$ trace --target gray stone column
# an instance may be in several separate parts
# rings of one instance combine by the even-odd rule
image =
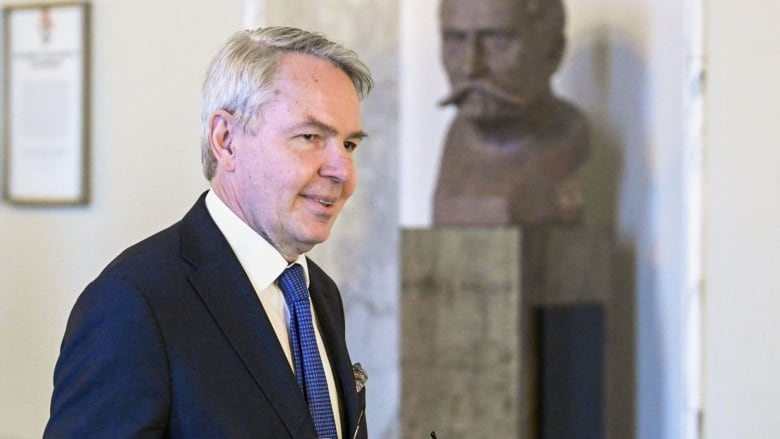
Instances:
[[[354,153],[358,182],[357,189],[342,212],[328,241],[316,247],[310,254],[336,281],[342,293],[346,316],[347,341],[353,361],[362,363],[368,373],[366,414],[369,436],[373,439],[398,439],[399,382],[398,323],[399,258],[398,195],[398,141],[399,3],[392,0],[264,0],[265,25],[290,25],[321,33],[356,51],[371,70],[375,81],[375,88],[361,106],[362,127],[369,135]]]
[[[578,225],[527,228],[511,227],[448,227],[403,231],[401,250],[401,438],[427,438],[433,429],[443,439],[512,438],[563,437],[601,437],[616,420],[612,414],[619,402],[612,399],[617,360],[614,340],[620,338],[614,322],[617,315],[611,305],[613,240],[610,228]]]

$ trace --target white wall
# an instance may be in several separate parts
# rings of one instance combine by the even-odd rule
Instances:
[[[777,124],[780,119],[780,36],[776,30],[780,18],[780,2],[748,0],[741,2],[709,2],[707,35],[708,69],[707,134],[705,195],[706,231],[704,243],[706,307],[705,416],[705,439],[748,438],[754,439],[775,438],[780,430],[780,417],[777,413],[780,391],[780,318],[780,283],[777,278],[780,243],[780,161],[780,131]]]
[[[239,1],[179,0],[93,0],[92,162],[92,202],[86,207],[48,208],[15,207],[0,202],[0,438],[40,438],[48,413],[53,368],[68,313],[80,290],[124,247],[178,219],[207,185],[200,173],[199,146],[199,90],[208,60],[225,38],[242,24],[241,5]]]

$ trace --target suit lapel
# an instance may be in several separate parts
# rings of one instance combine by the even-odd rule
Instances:
[[[351,438],[356,428],[361,408],[358,403],[351,362],[345,342],[343,324],[344,326],[343,311],[340,306],[341,300],[335,287],[318,267],[308,260],[310,279],[310,292],[324,342],[328,351],[331,366],[342,401],[342,416],[346,422],[342,423],[343,427],[342,432],[344,438]]]
[[[207,212],[203,195],[185,217],[182,226],[182,256],[197,268],[190,277],[191,284],[206,305],[225,336],[262,391],[273,406],[293,437],[314,434],[305,400],[298,390],[297,382],[270,323],[247,277],[229,245]]]

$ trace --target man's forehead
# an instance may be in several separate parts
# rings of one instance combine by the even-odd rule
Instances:
[[[528,8],[530,3],[526,0],[482,0],[478,1],[468,0],[443,0],[441,6],[441,24],[443,28],[458,29],[512,29],[522,24],[529,17]]]

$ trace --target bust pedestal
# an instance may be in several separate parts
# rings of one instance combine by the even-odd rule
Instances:
[[[554,355],[572,355],[576,358],[600,357],[605,348],[607,322],[605,305],[610,294],[612,241],[610,230],[581,226],[546,226],[522,230],[518,227],[441,227],[433,229],[405,230],[402,235],[401,352],[402,373],[401,438],[428,438],[432,429],[443,439],[470,438],[537,438],[557,416],[549,410],[557,395],[543,395],[543,387],[573,389],[565,383],[587,368],[551,369],[546,361],[554,363],[561,360]],[[577,326],[589,325],[599,339],[583,346],[599,348],[572,354],[582,343],[566,345],[567,331],[582,335]],[[603,429],[604,405],[601,391],[595,393],[598,418],[588,428]],[[592,385],[593,377],[586,377],[591,385],[582,391],[600,390],[604,385]],[[599,362],[595,367],[596,379],[604,382]],[[558,397],[569,398],[569,393],[557,392]]]

